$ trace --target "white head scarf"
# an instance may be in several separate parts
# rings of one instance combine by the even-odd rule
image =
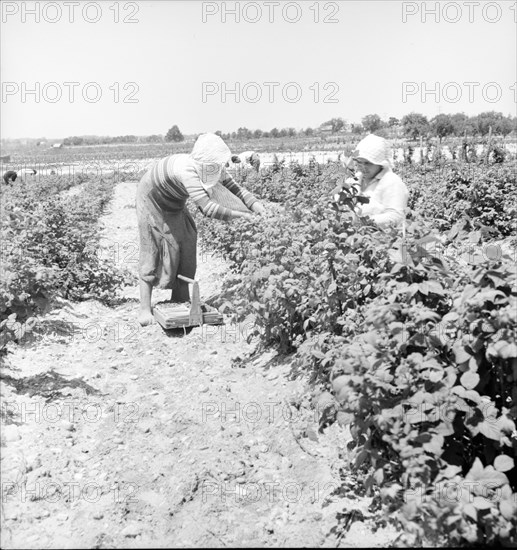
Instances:
[[[353,159],[362,158],[374,164],[384,166],[382,168],[391,167],[390,156],[390,148],[388,142],[382,137],[371,134],[360,141],[356,149],[353,154]]]
[[[195,163],[197,172],[201,180],[203,186],[207,192],[216,185],[220,178],[224,167],[231,157],[231,151],[221,138],[215,134],[207,133],[199,136],[194,145],[191,156]]]

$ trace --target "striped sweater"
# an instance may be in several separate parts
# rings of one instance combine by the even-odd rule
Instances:
[[[191,198],[204,215],[208,217],[223,220],[230,220],[233,216],[233,211],[220,205],[212,200],[203,186],[190,155],[186,154],[176,154],[164,158],[156,162],[150,170],[152,186],[149,198],[158,208],[164,211],[173,211],[184,208],[187,198]],[[253,195],[239,186],[224,169],[219,182],[235,195],[250,209],[257,200]]]

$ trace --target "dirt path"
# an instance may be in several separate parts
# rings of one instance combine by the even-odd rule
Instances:
[[[388,546],[398,534],[388,528],[375,531],[368,519],[354,522],[341,541],[329,532],[337,513],[358,509],[367,519],[369,499],[349,495],[330,495],[338,485],[347,434],[335,426],[318,435],[316,414],[309,405],[303,380],[288,380],[288,364],[271,365],[272,353],[245,361],[254,346],[245,342],[248,326],[195,328],[190,334],[167,335],[157,324],[142,329],[135,323],[137,288],[125,289],[126,302],[112,309],[93,301],[68,305],[41,320],[47,334],[14,350],[2,370],[2,548],[61,548],[275,546]],[[135,271],[138,254],[134,200],[135,182],[119,183],[109,212],[104,218],[104,253]],[[226,266],[219,260],[201,255],[198,274],[203,299],[218,291]],[[166,299],[169,293],[157,292],[156,300]]]

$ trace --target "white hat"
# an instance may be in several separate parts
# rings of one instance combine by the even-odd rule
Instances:
[[[217,134],[207,133],[199,136],[194,145],[191,155],[196,164],[196,169],[200,178],[206,189],[215,185],[219,179],[223,168],[231,157],[231,151],[221,138]]]
[[[202,164],[219,164],[223,166],[228,162],[231,156],[231,151],[222,139],[217,134],[207,133],[199,136],[194,145],[191,156],[194,160]]]
[[[352,155],[354,159],[362,158],[374,164],[384,166],[382,167],[390,166],[390,150],[388,142],[382,137],[371,134],[360,141],[356,149]]]

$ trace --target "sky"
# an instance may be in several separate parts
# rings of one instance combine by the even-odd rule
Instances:
[[[171,0],[35,2],[1,0],[0,77],[2,84],[0,138],[65,137],[75,135],[139,135],[164,134],[175,123],[184,134],[236,130],[240,127],[258,129],[315,127],[336,116],[355,123],[368,114],[400,118],[413,110],[431,118],[439,113],[464,112],[469,115],[491,110],[516,115],[517,48],[516,1],[493,2],[407,2],[383,0],[227,2],[175,1]]]

